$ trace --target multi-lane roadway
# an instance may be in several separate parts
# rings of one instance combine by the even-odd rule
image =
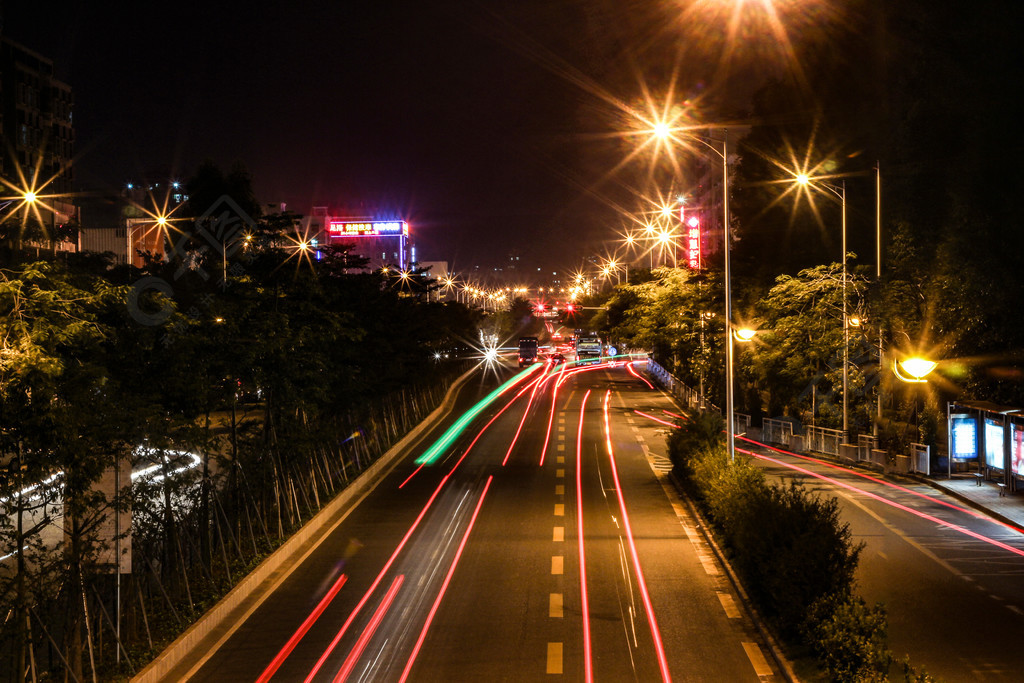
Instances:
[[[668,485],[664,437],[676,409],[668,398],[642,379],[642,363],[605,364],[583,368],[545,365],[519,376],[448,441],[440,427],[419,443],[356,506],[352,507],[243,623],[224,624],[219,647],[190,658],[173,676],[198,681],[509,681],[554,680],[644,681],[667,680],[750,681],[782,680],[772,658],[686,509]],[[466,390],[459,411],[469,409],[495,385],[480,382]]]

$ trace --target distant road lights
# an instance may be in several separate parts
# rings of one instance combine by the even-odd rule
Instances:
[[[902,361],[894,361],[893,367],[894,373],[901,381],[909,383],[924,383],[928,381],[926,377],[937,367],[938,363],[921,357],[912,357]]]

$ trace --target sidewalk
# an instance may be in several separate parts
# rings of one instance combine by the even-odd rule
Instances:
[[[995,481],[982,480],[973,473],[954,473],[951,479],[947,479],[945,474],[929,477],[918,475],[911,475],[915,479],[932,486],[1005,523],[1024,529],[1024,495],[1019,491],[1015,493],[1006,492],[1004,496],[1000,496],[1000,488]]]

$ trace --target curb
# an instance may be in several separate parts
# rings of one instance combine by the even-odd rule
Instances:
[[[220,631],[225,622],[240,624],[261,605],[264,599],[291,574],[294,569],[326,539],[341,520],[327,527],[341,511],[351,503],[353,509],[399,461],[402,453],[452,411],[460,388],[476,369],[472,368],[453,381],[440,405],[338,494],[214,605],[201,616],[137,674],[130,679],[131,683],[156,683],[163,680],[193,654],[202,654],[197,663],[181,680],[187,680],[201,664],[211,657],[234,632],[232,628],[216,642],[199,650],[206,640]]]
[[[1006,525],[1016,528],[1021,528],[1020,522],[1007,517],[960,493],[954,489],[944,487],[932,479],[918,475],[908,474],[910,475],[901,475],[920,483],[926,484],[956,499],[982,513]]]
[[[674,473],[670,471],[667,478],[685,503],[690,514],[698,521],[700,533],[708,543],[724,570],[732,586],[740,597],[745,611],[767,646],[774,661],[788,683],[800,683],[791,663],[783,653],[781,646],[764,623],[758,612],[751,602],[739,579],[711,533],[710,526],[683,489]],[[684,410],[674,395],[666,392],[659,381],[663,395],[669,398],[678,409]],[[649,373],[656,380],[654,373]]]
[[[711,527],[684,491],[674,473],[670,472],[668,478],[686,505],[689,512],[699,523],[700,532],[714,552],[716,557],[725,570],[727,577],[739,596],[746,612],[770,651],[773,659],[781,671],[784,678],[790,683],[800,683],[800,679],[796,675],[792,665],[782,652],[781,647],[771,632],[765,625],[757,610],[751,602],[742,584],[710,531]]]

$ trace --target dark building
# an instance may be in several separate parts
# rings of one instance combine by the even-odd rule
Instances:
[[[42,228],[44,242],[59,238],[67,226],[77,221],[77,210],[71,199],[74,178],[71,163],[74,153],[74,131],[72,121],[73,99],[71,87],[54,76],[53,61],[0,34],[0,130],[2,141],[0,152],[0,177],[4,179],[3,197],[16,197],[13,204],[4,205],[2,217],[6,220],[14,220],[11,211],[26,212],[34,226]],[[38,201],[29,203],[22,200],[23,195],[31,190],[41,196]],[[66,249],[76,248],[77,239],[70,239],[56,247]],[[30,241],[39,238],[30,232],[26,236]]]

